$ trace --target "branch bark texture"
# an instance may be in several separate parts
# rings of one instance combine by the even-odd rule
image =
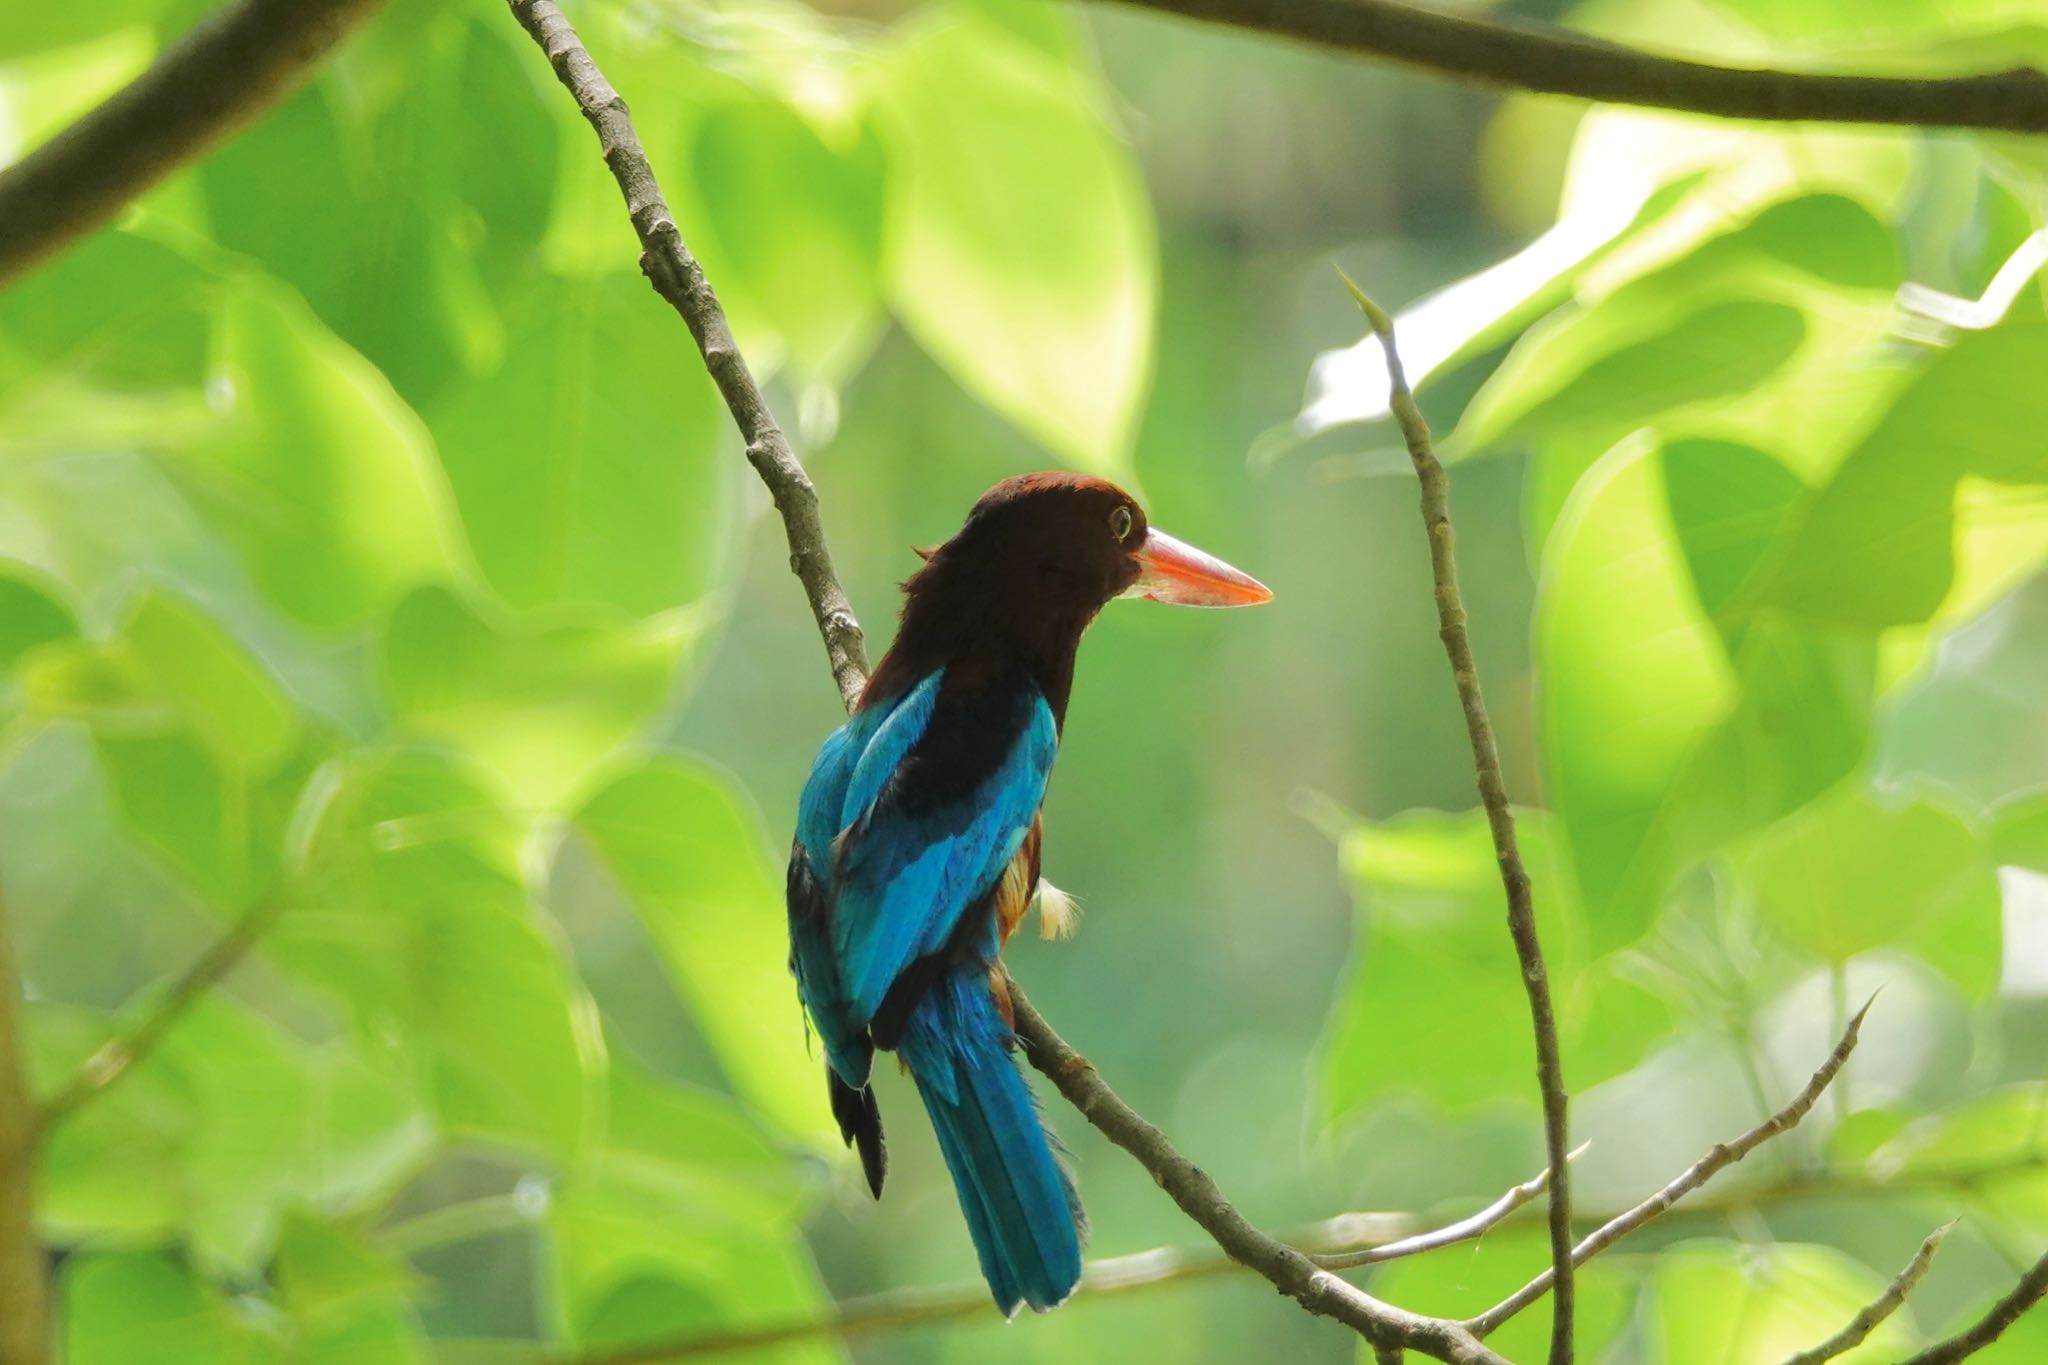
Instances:
[[[1971,128],[2026,133],[2048,132],[2048,74],[2024,66],[1996,73],[1930,79],[1829,74],[1776,69],[1728,67],[1655,54],[1570,31],[1416,7],[1391,0],[1117,0],[1122,4],[1209,23],[1277,35],[1314,46],[1373,57],[1483,86],[1742,119]]]
[[[545,53],[555,73],[597,135],[606,163],[618,184],[642,248],[641,267],[655,289],[683,319],[746,444],[746,455],[773,497],[785,529],[792,570],[800,580],[826,648],[829,666],[847,709],[856,703],[867,675],[863,635],[835,571],[823,531],[816,494],[735,343],[720,303],[673,219],[635,131],[627,104],[603,75],[554,0],[509,0],[511,12]]]
[[[1319,1266],[1302,1252],[1263,1233],[1247,1221],[1199,1166],[1175,1149],[1164,1133],[1128,1106],[1085,1059],[1053,1030],[1013,982],[1010,988],[1016,1032],[1029,1060],[1093,1126],[1139,1161],[1167,1195],[1231,1257],[1261,1275],[1307,1311],[1349,1325],[1382,1353],[1405,1347],[1443,1361],[1496,1363],[1504,1361],[1461,1324],[1414,1314],[1382,1302]]]
[[[37,1119],[29,1096],[23,1052],[19,978],[13,956],[5,905],[0,902],[0,1365],[43,1365],[50,1357],[47,1287],[43,1255],[34,1224],[34,1165]]]
[[[1950,1223],[1936,1230],[1925,1239],[1908,1262],[1887,1285],[1884,1291],[1839,1331],[1819,1345],[1788,1358],[1784,1365],[1820,1365],[1857,1347],[1885,1320],[1896,1312],[1927,1272],[1943,1240],[1954,1225]]]
[[[1861,1025],[1870,1007],[1868,1003],[1850,1020],[1832,1052],[1789,1103],[1732,1141],[1716,1144],[1693,1165],[1647,1199],[1601,1226],[1570,1251],[1572,1264],[1583,1263],[1672,1207],[1675,1203],[1773,1137],[1791,1130],[1804,1118],[1843,1067],[1857,1044]],[[1499,1304],[1465,1323],[1479,1337],[1488,1335],[1549,1291],[1554,1273],[1545,1271]]]
[[[1987,1348],[2024,1315],[2048,1296],[2048,1251],[2044,1253],[2025,1273],[2010,1292],[1994,1304],[1979,1321],[1963,1331],[1912,1357],[1902,1365],[1951,1365]]]
[[[1441,638],[1463,710],[1479,795],[1486,814],[1506,897],[1508,927],[1520,965],[1532,1021],[1548,1163],[1548,1217],[1554,1297],[1549,1365],[1570,1365],[1573,1355],[1575,1299],[1569,1181],[1570,1150],[1567,1095],[1546,967],[1535,922],[1531,883],[1519,850],[1496,741],[1484,701],[1458,579],[1447,474],[1433,450],[1431,434],[1405,378],[1390,316],[1345,276],[1345,282],[1381,343],[1390,380],[1391,405],[1418,477],[1421,511],[1428,539]]]
[[[378,6],[381,0],[244,0],[201,21],[131,83],[0,175],[0,288],[79,237],[109,221],[118,210],[246,124],[294,89],[344,36]]]

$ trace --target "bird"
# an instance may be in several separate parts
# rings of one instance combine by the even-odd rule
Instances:
[[[1150,525],[1138,501],[1106,479],[1044,471],[1003,480],[976,501],[959,532],[932,550],[905,583],[898,631],[847,720],[822,743],[800,796],[786,886],[792,968],[801,1004],[824,1054],[829,1103],[846,1146],[857,1150],[869,1190],[880,1198],[888,1160],[871,1076],[876,1050],[895,1050],[930,1118],[993,1300],[1005,1317],[1057,1307],[1077,1286],[1087,1222],[1073,1181],[1014,1058],[1014,1020],[1000,951],[1041,889],[1042,801],[1061,737],[1081,636],[1106,604],[1122,596],[1210,608],[1264,603],[1273,596],[1258,580]]]

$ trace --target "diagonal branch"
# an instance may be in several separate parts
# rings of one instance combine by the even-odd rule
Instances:
[[[1124,4],[1218,25],[1272,34],[1315,46],[1384,59],[1478,85],[1733,118],[1970,128],[2048,133],[2048,74],[2024,66],[1997,73],[1923,79],[1727,67],[1664,56],[1566,30],[1416,7],[1393,0],[1118,0]]]
[[[829,665],[845,705],[850,711],[867,679],[863,635],[835,571],[825,539],[815,489],[787,441],[733,339],[720,303],[673,219],[635,131],[627,105],[603,75],[554,0],[509,0],[511,12],[545,53],[554,71],[596,133],[606,162],[618,184],[642,246],[641,267],[655,289],[681,316],[746,443],[746,455],[772,496],[785,527],[791,567],[802,584],[827,651]]]
[[[1440,1360],[1502,1365],[1502,1358],[1484,1346],[1463,1324],[1414,1314],[1382,1302],[1319,1266],[1304,1253],[1263,1233],[1248,1222],[1200,1167],[1175,1149],[1165,1134],[1129,1107],[1087,1061],[1053,1031],[1013,982],[1010,987],[1016,1034],[1029,1060],[1093,1126],[1139,1161],[1171,1199],[1231,1257],[1261,1275],[1310,1313],[1332,1318],[1354,1329],[1383,1354],[1404,1346]]]
[[[1788,1358],[1784,1365],[1820,1365],[1855,1348],[1863,1342],[1875,1328],[1899,1308],[1927,1272],[1944,1238],[1955,1225],[1952,1221],[1929,1234],[1909,1261],[1888,1284],[1880,1296],[1858,1312],[1846,1326],[1821,1344]]]
[[[601,72],[553,0],[507,0],[513,14],[541,48],[595,131],[643,245],[642,266],[654,288],[682,315],[748,443],[748,457],[773,493],[785,523],[795,571],[806,591],[842,695],[850,707],[866,679],[860,633],[827,551],[812,486],[771,415],[731,337],[714,295],[670,216],[623,101]],[[1098,1129],[1139,1159],[1188,1215],[1234,1259],[1259,1272],[1309,1311],[1342,1322],[1378,1345],[1407,1346],[1445,1361],[1506,1365],[1458,1323],[1416,1315],[1382,1303],[1251,1226],[1200,1169],[1174,1149],[1167,1138],[1114,1095],[1084,1060],[1067,1047],[1012,986],[1018,1034],[1032,1060]],[[627,1351],[612,1362],[656,1358]]]
[[[1963,1331],[1911,1357],[1902,1365],[1952,1365],[1988,1347],[2024,1315],[2048,1296],[2048,1251],[2044,1253],[2024,1274],[2012,1290],[1993,1305],[1979,1321]]]
[[[1545,1190],[1550,1182],[1548,1168],[1530,1179],[1511,1188],[1491,1204],[1464,1219],[1432,1230],[1373,1246],[1311,1255],[1311,1260],[1324,1269],[1339,1270],[1386,1262],[1453,1245],[1480,1237]],[[1575,1159],[1591,1144],[1584,1144],[1567,1155],[1567,1161]]]
[[[136,79],[0,175],[0,288],[77,238],[108,221],[123,206],[255,118],[291,90],[381,0],[244,0],[201,21]]]
[[[38,1139],[121,1078],[150,1053],[199,998],[225,978],[273,924],[284,906],[282,894],[273,894],[253,904],[198,957],[134,1027],[105,1042],[88,1058],[72,1081],[42,1106],[36,1131]]]
[[[1535,923],[1531,882],[1522,861],[1495,738],[1485,706],[1458,579],[1447,475],[1433,450],[1430,432],[1405,378],[1389,315],[1338,271],[1381,342],[1392,391],[1390,402],[1418,477],[1421,510],[1428,539],[1441,637],[1464,713],[1478,790],[1487,817],[1506,897],[1508,927],[1519,960],[1532,1023],[1543,1112],[1549,1181],[1548,1220],[1555,1298],[1549,1356],[1550,1365],[1570,1365],[1573,1355],[1575,1303],[1569,1181],[1568,1100],[1547,973]]]
[[[1869,1005],[1868,1001],[1849,1021],[1835,1048],[1793,1100],[1759,1124],[1729,1142],[1716,1144],[1687,1170],[1643,1202],[1601,1226],[1570,1251],[1572,1264],[1581,1264],[1661,1214],[1679,1200],[1771,1138],[1790,1130],[1805,1117],[1854,1051]],[[1550,1290],[1554,1278],[1548,1269],[1506,1299],[1464,1324],[1477,1336],[1486,1337]]]

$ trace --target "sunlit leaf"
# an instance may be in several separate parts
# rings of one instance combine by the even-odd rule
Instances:
[[[327,991],[372,1043],[396,1032],[444,1124],[458,1133],[567,1156],[582,1140],[594,1078],[602,1073],[601,1041],[592,1036],[582,993],[516,874],[518,827],[483,786],[443,760],[404,752],[367,755],[338,774],[311,841],[303,889],[266,941],[280,963]]]
[[[821,1294],[794,1225],[752,1217],[735,1219],[695,1198],[679,1198],[675,1189],[624,1169],[608,1169],[568,1181],[557,1193],[548,1213],[550,1280],[549,1310],[562,1337],[581,1346],[620,1345],[718,1327],[784,1320],[818,1311]],[[834,1346],[815,1340],[784,1345],[773,1357],[780,1361],[829,1361],[839,1358]]]
[[[251,1365],[284,1359],[278,1346],[238,1319],[221,1293],[170,1252],[134,1251],[83,1255],[66,1263],[57,1290],[69,1365],[125,1365],[141,1358],[170,1365]]]
[[[276,288],[253,284],[231,291],[222,301],[215,334],[213,385],[229,402],[221,431],[176,452],[170,467],[193,500],[239,550],[256,580],[276,606],[312,627],[357,625],[414,583],[445,577],[459,553],[445,488],[426,428],[373,368],[324,329],[300,303]]]
[[[11,672],[24,654],[37,646],[73,637],[77,632],[77,622],[71,610],[46,585],[38,582],[37,577],[15,566],[0,564],[0,673]]]
[[[1974,995],[1989,993],[1999,978],[2000,919],[1998,885],[1983,841],[1962,818],[1925,796],[1898,803],[1882,801],[1856,785],[1847,785],[1769,831],[1742,863],[1744,879],[1771,929],[1826,961],[1840,963],[1879,946],[1901,946],[1916,951]]]
[[[471,541],[490,584],[516,609],[594,601],[642,616],[692,603],[714,587],[737,518],[738,440],[678,318],[637,276],[615,275],[542,284],[513,310],[503,364],[457,389],[428,414]]]
[[[1650,1288],[1652,1311],[1649,1332],[1658,1359],[1669,1365],[1720,1365],[1728,1361],[1777,1360],[1825,1342],[1882,1292],[1887,1278],[1829,1247],[1789,1242],[1757,1247],[1705,1241],[1674,1247],[1658,1256]],[[1894,1360],[1917,1344],[1910,1302],[1878,1325],[1861,1345],[1834,1358],[1855,1365]]]
[[[1964,337],[1928,366],[1800,511],[1790,546],[1762,591],[1768,600],[1815,619],[1868,628],[1917,624],[1941,609],[1955,575],[1957,481],[1967,474],[2005,486],[2048,483],[2048,449],[2037,437],[2048,412],[2048,397],[2035,379],[2048,368],[2048,325],[2012,324]],[[2048,548],[2036,539],[2027,562],[2036,562]]]
[[[753,356],[755,336],[786,352],[799,373],[837,384],[849,377],[871,347],[881,323],[880,277],[885,199],[883,151],[873,129],[862,123],[844,131],[834,143],[781,101],[758,98],[726,102],[708,111],[697,127],[690,167],[705,213],[703,226],[692,233],[693,244]]]
[[[617,879],[662,953],[663,961],[739,1093],[780,1126],[814,1136],[828,1129],[820,1060],[807,1049],[806,1027],[788,971],[781,880],[759,817],[721,774],[698,762],[664,757],[623,773],[591,797],[573,822]]]
[[[1456,816],[1416,811],[1384,824],[1353,824],[1342,834],[1341,858],[1361,911],[1352,964],[1320,1043],[1319,1084],[1326,1123],[1354,1117],[1388,1094],[1418,1092],[1446,1110],[1461,1110],[1510,1097],[1534,1106],[1534,1055],[1519,964],[1506,927],[1506,903],[1489,829],[1481,811]],[[1601,968],[1587,969],[1584,919],[1550,821],[1539,812],[1522,811],[1517,820],[1519,845],[1529,871],[1574,1089],[1603,1080],[1639,1061],[1643,1044],[1665,1016],[1656,1002]]]
[[[693,631],[689,620],[673,612],[638,623],[532,625],[493,621],[449,592],[432,587],[411,595],[394,612],[381,645],[380,671],[385,692],[404,732],[452,744],[497,775],[524,808],[543,810],[571,797],[582,779],[649,720],[668,690]]]
[[[982,18],[913,25],[880,69],[879,94],[891,163],[887,289],[897,311],[916,336],[963,384],[1063,459],[1108,474],[1127,472],[1134,426],[1150,380],[1158,258],[1153,221],[1127,153],[1104,122],[1099,95],[1083,72]]]

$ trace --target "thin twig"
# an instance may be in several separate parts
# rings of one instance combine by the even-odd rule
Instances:
[[[1819,1345],[1790,1357],[1784,1365],[1819,1365],[1851,1350],[1862,1343],[1876,1327],[1896,1311],[1925,1275],[1943,1240],[1955,1224],[1951,1222],[1930,1233],[1909,1261],[1888,1284],[1880,1296],[1862,1309],[1845,1327]]]
[[[1439,1228],[1394,1241],[1359,1249],[1310,1255],[1316,1265],[1329,1270],[1342,1270],[1399,1259],[1478,1238],[1548,1188],[1549,1172],[1547,1168],[1529,1180],[1510,1188],[1496,1201],[1466,1218]],[[1574,1160],[1591,1144],[1584,1144],[1567,1155],[1567,1161]]]
[[[1317,1265],[1308,1256],[1256,1229],[1227,1199],[1206,1172],[1172,1146],[1168,1137],[1118,1098],[1092,1065],[1054,1032],[1013,982],[1010,987],[1016,1034],[1028,1059],[1093,1126],[1139,1161],[1163,1191],[1230,1256],[1261,1275],[1312,1314],[1326,1316],[1352,1327],[1377,1348],[1406,1347],[1440,1360],[1497,1364],[1503,1360],[1458,1323],[1418,1315],[1382,1302]]]
[[[795,570],[813,610],[842,697],[851,707],[866,679],[860,633],[826,548],[814,490],[775,423],[735,344],[703,272],[684,246],[634,131],[628,111],[553,0],[507,0],[513,14],[536,42],[595,130],[643,245],[641,266],[658,292],[683,316],[748,443],[748,457],[770,488],[786,526]],[[1175,1151],[1163,1134],[1124,1105],[1030,1008],[1013,987],[1020,1036],[1033,1059],[1093,1124],[1140,1159],[1189,1215],[1232,1257],[1258,1271],[1309,1311],[1341,1321],[1374,1342],[1404,1344],[1446,1361],[1505,1363],[1455,1322],[1422,1317],[1381,1303],[1248,1224],[1199,1168]],[[666,1348],[634,1348],[599,1359],[610,1365],[674,1357]]]
[[[70,1083],[42,1105],[37,1133],[42,1137],[78,1109],[111,1086],[151,1052],[198,998],[225,978],[276,920],[284,905],[282,894],[273,894],[253,904],[186,969],[134,1027],[104,1042],[85,1062]]]
[[[1486,813],[1506,898],[1508,927],[1519,962],[1532,1023],[1549,1174],[1548,1219],[1555,1293],[1549,1365],[1570,1365],[1573,1356],[1575,1303],[1568,1163],[1570,1149],[1567,1096],[1548,977],[1536,927],[1530,879],[1521,857],[1495,736],[1485,706],[1458,579],[1447,475],[1433,450],[1429,429],[1406,381],[1390,316],[1339,270],[1341,276],[1381,343],[1391,389],[1390,402],[1418,477],[1421,510],[1428,539],[1441,637],[1464,714],[1479,795]]]
[[[2048,75],[2024,66],[1996,73],[1922,79],[1728,67],[1668,57],[1566,30],[1380,0],[1119,0],[1123,4],[1391,61],[1484,86],[1743,119],[1980,128],[2022,132],[2048,132]]]
[[[1904,1365],[1950,1365],[1988,1347],[2024,1315],[2048,1296],[2048,1251],[2025,1272],[2012,1290],[1992,1306],[1980,1320],[1967,1329],[1911,1357]]]
[[[746,455],[771,494],[784,524],[792,569],[802,585],[824,643],[834,680],[849,711],[857,700],[867,673],[862,632],[835,572],[823,530],[815,489],[779,426],[734,341],[718,299],[674,221],[636,134],[626,103],[605,78],[553,0],[508,0],[512,13],[545,53],[554,71],[596,133],[607,164],[619,186],[642,247],[641,268],[655,289],[681,315],[746,444]]]
[[[0,174],[0,288],[80,236],[108,221],[119,209],[247,123],[287,94],[381,0],[243,0],[199,22],[144,72],[89,113]]]
[[[988,1304],[986,1285],[977,1282],[893,1290],[845,1298],[826,1313],[778,1322],[715,1330],[635,1347],[639,1363],[708,1358],[818,1337],[853,1338],[935,1322],[985,1316]],[[1842,1195],[1868,1197],[1928,1188],[1967,1189],[1982,1181],[2041,1166],[2045,1158],[2029,1153],[1988,1163],[1918,1171],[1881,1183],[1856,1170],[1803,1175],[1740,1191],[1724,1199],[1693,1199],[1667,1216],[1709,1222],[1769,1205]],[[1245,1273],[1250,1269],[1213,1248],[1162,1247],[1092,1261],[1084,1267],[1079,1304],[1111,1295],[1162,1288],[1226,1273]],[[1409,1257],[1453,1243],[1439,1236],[1446,1228],[1384,1243],[1379,1238],[1416,1221],[1412,1214],[1385,1212],[1341,1214],[1278,1236],[1328,1269],[1324,1258],[1377,1248]],[[407,1222],[379,1236],[380,1244],[397,1251],[397,1236],[418,1237],[405,1251],[441,1241],[442,1226],[414,1228]],[[472,1231],[522,1226],[530,1220],[507,1209],[462,1213],[463,1220],[476,1219]],[[545,1357],[534,1365],[622,1365],[610,1356]],[[1575,1223],[1589,1232],[1610,1220],[1611,1215],[1575,1216]],[[1525,1225],[1517,1210],[1495,1224],[1509,1229]],[[414,1222],[440,1225],[439,1216],[429,1213]]]
[[[1571,1262],[1581,1264],[1669,1209],[1672,1205],[1766,1141],[1793,1128],[1808,1113],[1853,1052],[1870,1003],[1866,1003],[1849,1021],[1833,1051],[1788,1104],[1732,1141],[1718,1143],[1678,1177],[1638,1205],[1601,1226],[1571,1250]],[[1553,1273],[1547,1269],[1505,1300],[1465,1323],[1477,1337],[1486,1337],[1550,1290]]]
[[[43,1253],[34,1220],[36,1114],[29,1095],[22,1041],[19,977],[15,966],[5,904],[0,902],[0,1361],[10,1365],[41,1365],[50,1359],[48,1294]]]

